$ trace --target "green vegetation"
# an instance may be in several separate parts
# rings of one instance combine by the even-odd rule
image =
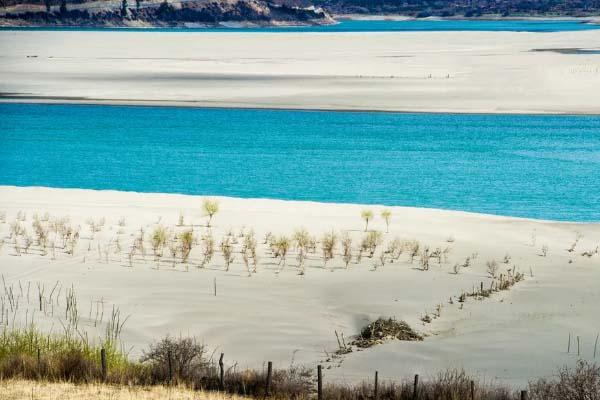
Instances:
[[[365,222],[365,227],[364,231],[366,232],[368,229],[368,225],[370,220],[372,220],[373,216],[373,212],[370,210],[363,210],[361,213],[361,217]]]
[[[386,233],[389,233],[389,225],[391,221],[391,218],[392,214],[390,210],[386,209],[381,212],[381,216],[384,220],[386,224]]]
[[[209,216],[208,217],[207,227],[211,228],[211,223],[212,219],[217,212],[218,214],[219,208],[219,204],[217,200],[209,199],[204,199],[202,204],[202,208],[205,216]]]

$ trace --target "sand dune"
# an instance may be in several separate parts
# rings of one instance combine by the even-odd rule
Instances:
[[[118,104],[159,104],[193,106],[410,111],[451,112],[534,113],[600,113],[597,94],[600,90],[600,57],[596,54],[563,54],[555,52],[531,50],[577,48],[598,50],[600,31],[545,33],[485,32],[417,32],[360,34],[346,33],[289,33],[267,34],[258,33],[48,32],[2,31],[0,35],[0,84],[1,100],[92,102]]]
[[[412,265],[406,252],[395,262],[380,266],[377,251],[375,257],[352,261],[347,271],[338,250],[325,269],[319,250],[309,256],[305,275],[298,275],[296,253],[292,251],[282,272],[262,239],[266,233],[289,234],[301,226],[319,238],[326,232],[348,232],[354,240],[354,255],[365,232],[360,213],[366,206],[284,201],[219,198],[221,209],[214,220],[213,234],[218,243],[229,231],[254,230],[259,243],[260,261],[257,272],[249,278],[239,253],[241,244],[235,244],[235,260],[227,273],[219,250],[211,263],[199,269],[200,245],[193,248],[190,266],[177,262],[174,268],[167,257],[157,267],[150,253],[143,259],[139,253],[129,267],[127,252],[142,227],[148,236],[158,222],[178,231],[192,227],[197,235],[208,232],[200,209],[201,197],[194,196],[60,189],[0,187],[0,213],[5,213],[6,222],[0,224],[4,244],[0,254],[1,271],[8,285],[36,287],[37,281],[49,288],[59,282],[64,288],[75,285],[81,309],[81,325],[93,336],[102,334],[105,325],[94,326],[96,304],[102,300],[107,313],[114,304],[129,318],[122,335],[134,358],[147,343],[167,333],[200,336],[210,348],[225,352],[228,365],[259,366],[271,359],[278,366],[287,366],[292,362],[312,365],[324,361],[328,379],[356,381],[370,376],[376,368],[384,379],[402,377],[419,372],[425,376],[444,367],[462,367],[482,378],[521,385],[531,378],[552,373],[558,365],[574,363],[578,358],[593,359],[593,341],[599,331],[596,305],[600,300],[597,284],[600,275],[598,255],[581,256],[600,244],[600,224],[569,224],[425,209],[394,207],[389,232],[384,234],[384,245],[396,237],[417,240],[424,246],[450,248],[447,262],[433,262],[428,271],[420,271],[418,257]],[[70,217],[70,224],[80,228],[81,237],[73,256],[57,250],[56,260],[40,255],[34,244],[28,255],[17,256],[8,232],[19,211],[26,215],[22,224],[30,233],[34,213]],[[352,338],[361,327],[380,316],[402,318],[428,337],[422,342],[391,342],[326,362],[337,346],[334,330]],[[498,260],[501,274],[516,266],[527,278],[510,289],[482,300],[471,298],[461,307],[456,297],[483,282],[486,288],[490,283],[485,261]],[[368,206],[376,215],[369,228],[385,232],[385,223],[379,216],[382,206]],[[55,317],[38,316],[38,323],[47,329],[60,327]],[[479,253],[470,265],[454,275],[453,266],[475,253]],[[92,236],[87,219],[106,219],[102,228]],[[38,307],[35,302],[22,308],[16,321],[23,323],[26,309]],[[583,236],[573,252],[567,252],[578,232]],[[572,336],[571,354],[566,353],[569,332]],[[427,313],[434,319],[430,324],[420,320]],[[186,226],[176,227],[181,212]],[[579,357],[576,353],[575,338],[580,337]],[[433,318],[437,306],[441,305],[440,318]],[[540,256],[543,245],[548,247],[547,257]],[[122,249],[117,251],[114,245],[117,236]],[[507,253],[511,258],[507,264],[501,263]],[[216,278],[217,296],[213,292]]]

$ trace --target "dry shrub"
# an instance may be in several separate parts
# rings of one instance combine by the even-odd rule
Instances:
[[[404,321],[398,321],[392,318],[378,318],[377,320],[369,324],[362,329],[359,335],[351,344],[361,347],[370,347],[376,344],[382,343],[383,341],[393,339],[407,341],[419,341],[423,340],[423,337],[417,333]]]
[[[378,246],[381,245],[383,240],[381,232],[376,231],[372,231],[363,237],[360,248],[361,252],[366,252],[371,259],[375,253]]]
[[[17,377],[27,379],[35,379],[38,375],[38,368],[36,359],[28,354],[10,354],[0,362],[0,369],[3,378],[10,378]]]
[[[496,261],[495,260],[491,260],[486,262],[486,267],[488,275],[491,278],[496,278],[499,268],[499,267]]]
[[[174,381],[188,382],[202,380],[204,377],[212,375],[210,362],[206,358],[205,349],[204,345],[198,343],[195,338],[182,337],[174,338],[167,336],[160,341],[151,345],[148,351],[144,352],[141,359],[141,363],[146,363],[150,365],[152,377],[155,382],[165,382],[169,380],[169,363],[171,364],[172,372]]]
[[[87,381],[92,380],[94,376],[99,376],[97,364],[93,363],[85,354],[84,352],[78,349],[72,349],[68,351],[60,353],[56,356],[51,364],[51,370],[55,371],[56,375],[53,377],[58,380],[75,381]]]
[[[536,382],[530,383],[530,396],[531,400],[600,400],[600,366],[594,363],[590,363],[586,361],[580,360],[574,368],[565,367],[559,370],[557,377],[551,380],[545,379],[541,379]]]

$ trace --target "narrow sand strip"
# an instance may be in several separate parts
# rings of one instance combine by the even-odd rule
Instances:
[[[493,113],[553,113],[600,114],[600,107],[596,94],[600,92],[600,55],[594,53],[600,42],[600,31],[545,33],[487,32],[318,33],[280,33],[118,32],[0,31],[0,101],[76,102],[110,104],[145,104],[208,107],[281,108],[299,109]],[[591,51],[584,54],[534,50],[575,48]]]

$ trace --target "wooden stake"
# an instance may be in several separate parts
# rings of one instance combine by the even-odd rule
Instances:
[[[374,399],[377,400],[378,400],[378,371],[375,371],[374,391]]]
[[[418,400],[418,388],[419,376],[417,373],[414,378],[413,395],[413,400]]]
[[[39,346],[37,349],[37,365],[38,377],[41,377],[41,352]]]
[[[318,365],[317,370],[317,398],[318,400],[322,400],[323,399],[322,386],[322,366],[320,365]]]
[[[265,397],[269,396],[270,394],[270,390],[272,375],[272,363],[270,360],[268,363],[267,370],[267,374],[265,392]]]
[[[221,353],[219,360],[219,366],[220,372],[219,381],[220,389],[223,390],[224,390],[224,366],[223,361],[224,353]]]
[[[103,347],[101,350],[101,366],[102,380],[105,381],[107,380],[107,368],[106,351]]]

